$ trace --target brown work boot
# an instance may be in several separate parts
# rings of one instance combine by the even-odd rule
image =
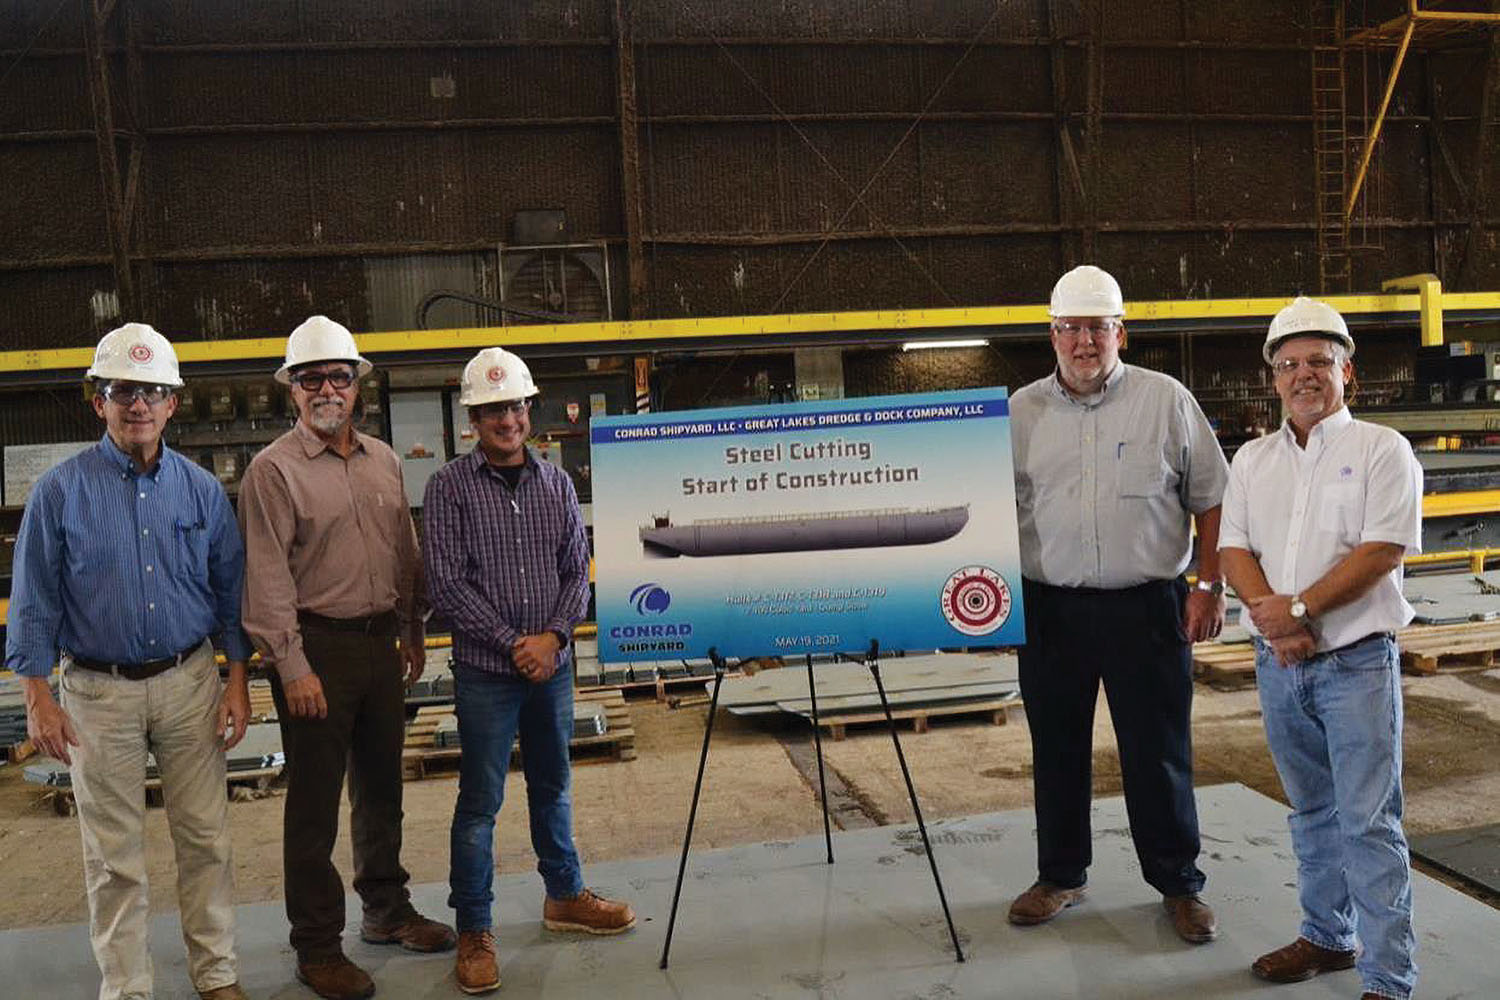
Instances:
[[[458,934],[455,973],[457,984],[462,991],[469,994],[487,993],[500,988],[501,982],[495,951],[495,939],[490,929],[462,932]]]
[[[1216,919],[1212,910],[1196,893],[1178,896],[1166,896],[1163,900],[1164,907],[1170,915],[1175,931],[1184,941],[1197,944],[1214,940],[1217,932]]]
[[[1026,926],[1041,924],[1051,920],[1064,909],[1070,907],[1083,900],[1086,894],[1083,886],[1075,888],[1062,888],[1039,881],[1015,899],[1009,910],[1008,919],[1011,924]]]
[[[326,1000],[358,1000],[372,996],[375,992],[375,984],[367,973],[341,953],[331,957],[311,959],[299,958],[296,970],[296,978]]]
[[[247,996],[237,982],[228,985],[197,991],[200,1000],[248,1000]]]
[[[579,931],[600,935],[610,935],[624,932],[635,925],[636,917],[628,903],[610,900],[585,889],[576,896],[562,901],[548,897],[544,901],[543,922],[545,929],[556,931]]]
[[[1276,983],[1289,983],[1305,981],[1320,973],[1349,969],[1355,964],[1356,952],[1325,949],[1300,937],[1291,944],[1261,956],[1252,965],[1252,971],[1261,978]]]
[[[447,925],[421,916],[413,911],[405,921],[389,928],[378,928],[366,923],[362,926],[361,937],[365,942],[375,944],[391,944],[398,943],[407,950],[422,953],[442,952],[452,949],[455,945],[457,938],[453,929]]]

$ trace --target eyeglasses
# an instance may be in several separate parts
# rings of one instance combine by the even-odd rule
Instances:
[[[479,418],[498,419],[508,414],[518,417],[527,413],[531,406],[531,402],[528,398],[507,402],[496,402],[480,404],[476,408]]]
[[[1061,336],[1068,339],[1076,339],[1086,332],[1094,338],[1098,338],[1112,336],[1120,330],[1122,325],[1120,320],[1115,318],[1105,318],[1089,324],[1067,321],[1053,322],[1052,329]]]
[[[1333,357],[1326,355],[1315,355],[1305,359],[1286,358],[1271,363],[1271,367],[1276,376],[1281,376],[1293,373],[1304,367],[1314,372],[1324,372],[1330,370],[1336,363]]]
[[[352,385],[355,379],[354,373],[346,368],[332,371],[309,371],[296,373],[291,376],[291,381],[306,392],[316,392],[321,389],[325,381],[337,390],[347,389]]]
[[[131,407],[136,400],[143,400],[149,405],[160,404],[173,394],[173,388],[168,386],[125,382],[110,382],[99,387],[99,394],[108,400],[124,407]]]

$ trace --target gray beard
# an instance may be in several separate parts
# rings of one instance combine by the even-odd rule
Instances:
[[[319,432],[330,435],[335,433],[342,428],[348,418],[349,414],[343,407],[324,406],[322,407],[313,407],[309,419],[310,425]]]

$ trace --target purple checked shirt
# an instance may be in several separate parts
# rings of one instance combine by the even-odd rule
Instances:
[[[529,453],[515,491],[511,489],[478,449],[451,462],[429,479],[424,498],[424,556],[431,604],[452,623],[455,663],[506,675],[516,672],[510,650],[520,636],[552,631],[563,643],[565,657],[573,627],[585,616],[588,600],[588,546],[574,485],[563,471]]]

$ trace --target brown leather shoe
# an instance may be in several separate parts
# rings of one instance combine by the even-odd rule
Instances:
[[[1209,942],[1215,939],[1217,931],[1216,918],[1210,907],[1196,894],[1163,897],[1163,905],[1170,915],[1175,931],[1184,941],[1197,944]]]
[[[1051,920],[1064,909],[1071,907],[1085,898],[1085,888],[1081,886],[1076,888],[1062,888],[1038,881],[1014,900],[1008,914],[1009,923],[1025,926],[1041,924]]]
[[[237,983],[226,985],[205,990],[198,990],[199,1000],[248,1000],[247,995]]]
[[[610,935],[624,932],[635,925],[636,917],[631,907],[625,902],[609,900],[585,888],[578,896],[563,900],[547,897],[544,902],[543,923],[546,929],[554,931],[579,931],[600,935]]]
[[[422,953],[444,952],[453,948],[457,940],[454,930],[447,925],[421,916],[413,912],[405,922],[389,928],[377,928],[367,924],[362,925],[361,938],[366,942],[374,944],[399,944],[407,950]]]
[[[296,970],[296,978],[326,1000],[358,1000],[372,996],[375,992],[375,984],[368,974],[342,954],[333,957],[305,960],[299,959]]]
[[[1356,952],[1325,949],[1300,937],[1289,945],[1261,956],[1252,964],[1252,971],[1261,978],[1276,983],[1289,983],[1305,981],[1320,973],[1349,969],[1355,964]]]
[[[469,994],[480,994],[499,989],[501,982],[495,951],[495,939],[490,929],[464,931],[458,935],[455,973],[457,984],[462,991]]]

